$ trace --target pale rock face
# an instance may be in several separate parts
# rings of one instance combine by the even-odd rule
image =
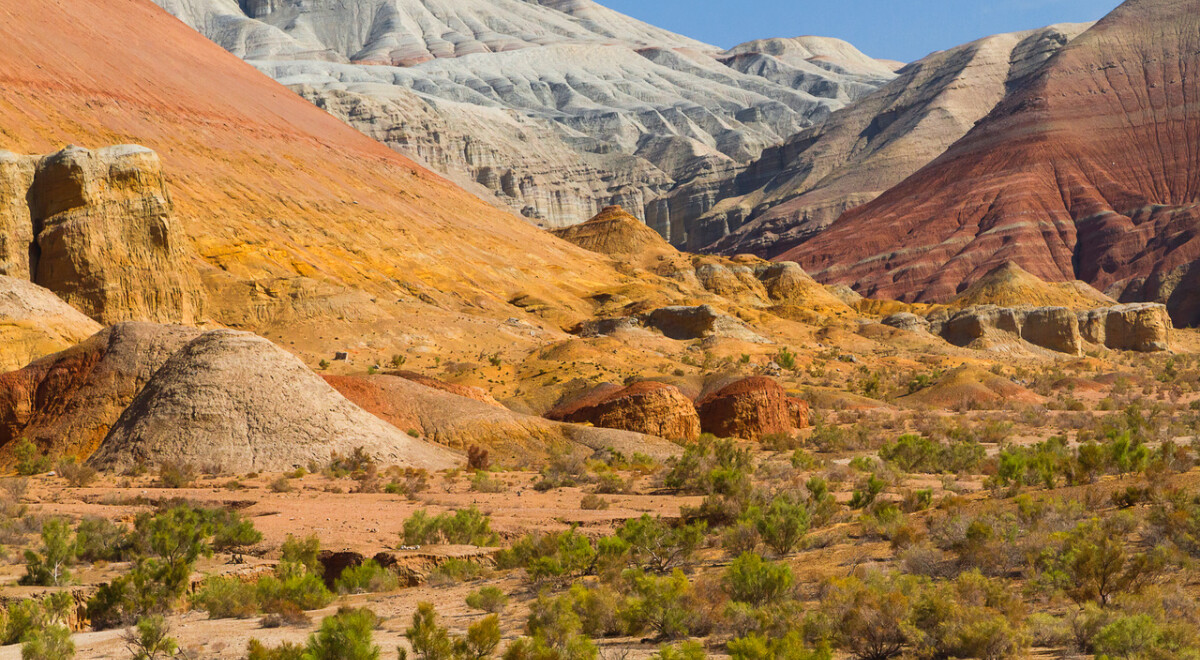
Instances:
[[[458,454],[411,437],[352,404],[295,357],[265,339],[248,333],[220,330],[202,334],[168,359],[123,413],[90,461],[95,465],[109,469],[121,469],[138,463],[153,464],[169,461],[218,466],[237,472],[260,470],[279,471],[315,462],[327,463],[334,452],[345,455],[360,447],[387,464],[432,469],[450,468],[462,462]]]
[[[0,275],[0,373],[18,368],[41,356],[65,349],[89,337],[101,329],[100,325],[59,298],[54,293],[23,278]]]
[[[753,42],[727,52],[631,19],[588,0],[278,0],[235,3],[231,0],[156,0],[160,5],[219,44],[353,126],[539,224],[558,228],[582,222],[610,203],[626,206],[677,246],[691,246],[709,237],[692,235],[690,220],[707,211],[727,192],[723,186],[759,153],[896,77],[890,68],[837,41],[814,38]],[[671,192],[689,181],[695,185],[684,195]]]
[[[29,259],[33,238],[33,230],[27,198],[27,194],[34,177],[36,162],[35,157],[17,155],[0,150],[0,275],[27,279],[31,276]]]
[[[897,314],[883,320],[884,325],[911,330],[928,329],[950,343],[960,346],[985,349],[1004,350],[1019,341],[1056,352],[1081,356],[1086,342],[1115,350],[1157,352],[1170,350],[1170,319],[1165,304],[1142,303],[1080,311],[1062,307],[1016,308],[987,305],[964,309],[943,318],[933,314],[925,320],[910,314]]]
[[[1123,305],[1083,312],[1078,315],[1084,337],[1090,342],[1116,350],[1128,350],[1142,352],[1159,352],[1169,350],[1171,321],[1166,305],[1153,303]]]
[[[44,158],[0,156],[0,221],[9,230],[0,241],[0,271],[33,280],[100,323],[109,324],[130,320],[194,323],[200,320],[203,308],[201,286],[175,218],[157,154],[139,146],[126,145],[91,151],[72,146]]]
[[[1090,25],[1064,24],[1025,32],[997,35],[933,54],[900,70],[896,79],[847,108],[835,112],[826,122],[795,135],[783,145],[768,149],[739,176],[729,196],[695,223],[694,232],[702,233],[716,243],[710,248],[726,253],[750,252],[771,258],[819,233],[846,210],[868,202],[937,157],[991,111],[1009,90]]]

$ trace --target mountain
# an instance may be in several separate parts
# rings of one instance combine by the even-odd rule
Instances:
[[[1009,261],[1048,281],[1082,280],[1118,299],[1166,301],[1177,325],[1200,321],[1200,303],[1192,291],[1200,245],[1200,24],[1200,0],[1129,0],[1064,48],[942,156],[871,203],[844,214],[825,232],[779,257],[800,262],[821,281],[849,284],[866,295],[927,301],[948,299],[1001,263]]]
[[[561,227],[582,222],[609,204],[627,207],[676,245],[688,245],[688,221],[709,209],[719,197],[719,186],[767,149],[895,78],[891,65],[869,58],[842,41],[812,37],[754,42],[725,51],[642,23],[587,0],[281,0],[237,3],[230,0],[156,0],[160,5],[224,47],[364,133],[441,172],[463,186],[544,226]],[[672,194],[684,183],[692,184],[684,196]]]
[[[940,155],[1060,48],[1091,24],[1070,24],[1017,33],[996,35],[929,56],[902,69],[896,79],[865,98],[832,114],[827,121],[797,134],[780,146],[769,148],[737,178],[730,195],[694,224],[697,246],[725,253],[751,252],[767,258],[785,251],[821,232],[843,212],[870,201]]]
[[[33,5],[11,0],[0,0],[6,19],[0,23],[0,75],[3,87],[0,129],[7,150],[33,154],[51,153],[70,143],[93,147],[134,142],[156,151],[187,261],[195,265],[208,300],[205,317],[222,324],[263,333],[297,351],[332,355],[341,336],[371,336],[379,351],[425,342],[477,344],[480,337],[519,343],[532,341],[524,331],[511,337],[495,329],[514,313],[508,301],[522,295],[536,297],[548,309],[578,320],[592,309],[581,297],[599,284],[619,281],[611,266],[598,256],[562,242],[508,213],[496,209],[329,116],[179,22],[148,0],[51,0]],[[406,333],[391,331],[397,319],[406,319]]]

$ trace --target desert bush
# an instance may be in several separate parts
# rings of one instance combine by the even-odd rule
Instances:
[[[322,569],[319,559],[320,551],[320,541],[316,533],[300,539],[289,533],[281,547],[281,563],[298,565],[308,572],[315,573]]]
[[[213,529],[212,546],[213,550],[221,552],[228,551],[239,551],[262,541],[262,533],[257,530],[251,521],[244,518],[236,511],[222,509],[210,512],[209,517]]]
[[[395,590],[399,585],[399,580],[395,573],[381,566],[373,559],[369,559],[360,565],[345,568],[335,582],[335,590],[341,594],[353,594],[386,592]]]
[[[164,617],[160,615],[153,615],[140,618],[136,624],[123,635],[126,646],[130,651],[132,660],[156,660],[175,657],[178,650],[178,644],[170,635],[170,626]]]
[[[81,560],[90,562],[103,561],[124,561],[131,556],[134,544],[125,527],[104,518],[90,517],[79,521],[76,532],[76,542],[78,550],[78,556]]]
[[[895,442],[884,445],[880,450],[880,457],[906,472],[916,472],[933,474],[948,473],[954,474],[976,472],[986,457],[986,451],[982,445],[974,441],[960,441],[945,443],[937,443],[923,436],[910,434],[901,436]]]
[[[21,653],[22,660],[68,660],[75,657],[75,645],[71,638],[70,629],[63,625],[50,625],[27,633],[22,640]]]
[[[40,474],[49,470],[51,463],[50,457],[42,454],[34,443],[27,438],[22,438],[13,446],[14,468],[19,476],[30,476]]]
[[[872,473],[853,491],[849,505],[851,509],[864,509],[872,505],[876,500],[878,496],[884,492],[887,486],[887,482],[876,475]]]
[[[362,447],[357,447],[348,455],[344,456],[336,452],[332,454],[330,461],[323,471],[326,476],[333,478],[342,478],[347,476],[364,475],[369,472],[377,471],[377,465],[375,459]]]
[[[197,477],[197,469],[189,463],[179,463],[172,461],[163,461],[158,468],[158,483],[160,487],[173,489],[188,488],[193,485]]]
[[[203,581],[198,592],[192,598],[193,603],[208,613],[211,619],[231,618],[245,619],[257,615],[260,610],[257,587],[236,577],[210,576]]]
[[[54,469],[58,475],[64,478],[71,487],[79,488],[88,486],[94,481],[97,476],[97,471],[93,468],[85,464],[79,462],[74,457],[70,457],[59,460]]]
[[[706,494],[731,494],[748,488],[749,476],[753,471],[753,460],[749,448],[731,439],[718,439],[706,433],[694,443],[687,446],[683,455],[676,459],[664,477],[664,486],[689,493]]]
[[[1069,532],[1059,536],[1058,543],[1044,551],[1038,561],[1041,583],[1060,590],[1074,601],[1081,604],[1091,601],[1106,605],[1117,595],[1125,593],[1136,593],[1160,576],[1166,566],[1166,554],[1160,546],[1145,552],[1134,552],[1124,541],[1132,521],[1120,516],[1112,516],[1101,520],[1092,520],[1081,523]]]
[[[484,471],[477,471],[471,480],[470,487],[472,491],[483,493],[500,493],[507,491],[507,486],[504,481],[496,478],[489,473]]]
[[[763,543],[779,556],[785,556],[798,548],[809,528],[811,518],[807,504],[785,493],[775,497],[767,508],[750,510],[746,515],[747,520],[753,520]]]
[[[688,524],[670,525],[660,518],[651,517],[648,513],[638,518],[628,519],[617,531],[617,537],[627,543],[632,560],[637,563],[659,573],[665,573],[680,565],[688,562],[705,540],[707,525],[702,522]]]
[[[490,517],[473,507],[466,509],[460,509],[452,513],[445,513],[431,517],[424,509],[415,511],[404,523],[402,537],[406,545],[420,545],[438,542],[484,546],[496,545],[499,537],[490,529]]]
[[[651,660],[706,660],[707,654],[702,644],[693,640],[689,640],[672,645],[661,645],[655,655],[651,656]]]
[[[906,623],[912,611],[911,593],[915,584],[913,580],[899,580],[876,576],[866,582],[855,577],[831,580],[825,587],[821,610],[829,626],[828,634],[837,646],[859,660],[884,660],[900,655],[907,644]]]
[[[326,618],[318,631],[309,637],[305,653],[302,657],[306,660],[377,660],[380,656],[380,650],[373,640],[373,631],[379,620],[371,610],[364,608],[358,609],[342,607],[335,615]]]
[[[384,487],[384,492],[390,494],[403,495],[413,500],[418,493],[425,491],[429,488],[427,471],[422,469],[415,469],[410,467],[402,469],[389,469],[388,473],[390,480]]]
[[[814,649],[808,647],[800,633],[796,631],[792,631],[781,637],[770,637],[754,633],[730,640],[726,646],[731,660],[831,660],[832,655],[828,647],[823,645]]]
[[[614,472],[605,472],[599,475],[593,492],[597,494],[620,494],[629,492],[630,488],[630,483],[619,475]]]
[[[731,600],[757,606],[762,606],[779,600],[788,593],[794,582],[794,575],[788,565],[768,562],[755,553],[747,552],[738,557],[725,572],[723,582],[725,589]]]
[[[495,614],[502,612],[508,602],[508,598],[500,588],[490,586],[484,587],[469,594],[466,598],[466,604],[470,607],[490,613]]]
[[[282,475],[272,481],[268,486],[268,488],[271,492],[280,494],[293,492],[295,489],[290,480],[286,475]]]
[[[485,448],[475,445],[468,447],[468,459],[467,468],[470,470],[487,470],[490,466],[490,462],[489,451]]]
[[[678,568],[670,575],[651,575],[632,568],[625,577],[630,589],[630,595],[620,612],[620,616],[630,633],[637,634],[647,630],[655,632],[660,639],[677,639],[694,634],[702,634],[697,608],[694,602],[692,584]]]
[[[610,502],[597,494],[588,494],[581,498],[580,507],[583,510],[607,510],[610,506]]]
[[[301,645],[285,642],[279,646],[273,647],[266,647],[259,639],[251,639],[247,646],[246,660],[304,660],[305,647]]]
[[[334,598],[321,578],[314,573],[299,570],[299,564],[283,564],[277,570],[276,575],[261,578],[256,585],[257,597],[262,611],[269,614],[290,614],[297,610],[301,612],[319,609],[328,605]]]
[[[464,559],[450,558],[438,565],[430,574],[428,579],[430,584],[434,586],[440,586],[478,579],[486,575],[487,569],[481,564]]]

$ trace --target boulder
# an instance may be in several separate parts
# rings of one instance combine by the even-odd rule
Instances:
[[[1171,321],[1165,304],[1140,303],[1103,308],[1079,313],[1078,318],[1083,337],[1091,343],[1102,345],[1115,350],[1127,350],[1145,352],[1169,351]]]
[[[0,276],[0,372],[16,369],[42,356],[63,350],[84,340],[101,329],[100,325],[59,298],[52,292],[20,278]]]
[[[777,433],[790,433],[796,427],[795,420],[802,415],[800,405],[792,402],[782,387],[772,378],[757,376],[736,381],[702,398],[696,405],[699,414],[702,431],[722,437],[735,437],[756,441],[765,435]]]
[[[122,414],[90,461],[103,469],[123,469],[140,463],[152,465],[165,461],[187,462],[235,472],[280,471],[314,463],[326,465],[334,453],[347,454],[359,447],[384,464],[430,469],[450,468],[462,463],[462,457],[444,448],[416,439],[352,404],[295,357],[265,339],[243,332],[219,330],[200,335],[167,360]]]
[[[623,388],[617,386],[601,387],[580,398],[557,407],[546,414],[548,419],[577,423],[586,423],[605,428],[620,429],[675,440],[695,440],[700,434],[700,420],[692,401],[674,386],[652,381],[642,381]]]
[[[33,362],[21,370],[0,375],[0,447],[9,447],[17,438],[28,438],[53,457],[70,456],[85,459],[95,451],[122,413],[159,368],[178,350],[202,333],[192,328],[142,323],[125,323],[104,329],[76,346]]]
[[[675,306],[656,309],[642,316],[641,320],[647,326],[658,330],[671,339],[682,340],[689,340],[712,337],[725,337],[753,343],[766,343],[766,340],[749,329],[741,321],[720,313],[708,304],[695,307]]]
[[[83,312],[104,324],[133,320],[192,324],[202,319],[203,297],[200,280],[189,256],[186,241],[178,225],[157,153],[139,146],[126,145],[91,151],[73,146],[41,159],[27,193],[34,237],[29,269],[35,282],[51,290]]]

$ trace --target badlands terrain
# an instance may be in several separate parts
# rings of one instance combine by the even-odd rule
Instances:
[[[724,51],[625,17],[587,0],[43,0],[0,3],[0,658],[554,660],[826,660],[1200,657],[1200,339],[1194,283],[1200,147],[1200,2],[1129,0],[1100,21],[995,35],[906,64],[876,60],[835,39],[763,38]]]

